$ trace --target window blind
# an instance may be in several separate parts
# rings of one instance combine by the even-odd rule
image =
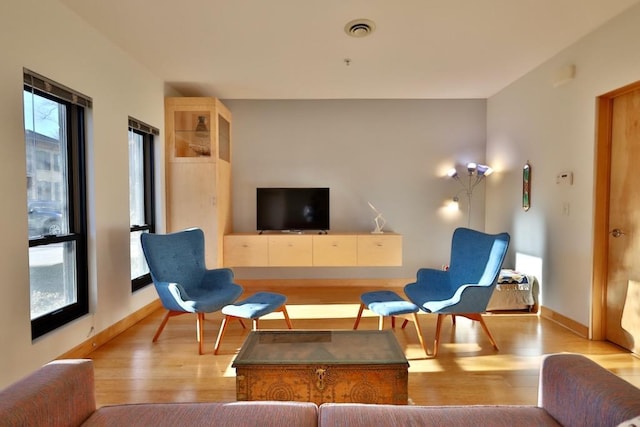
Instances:
[[[26,86],[39,90],[63,100],[83,107],[90,108],[92,107],[92,99],[87,96],[67,87],[23,67],[23,79]]]
[[[128,118],[128,124],[129,128],[140,131],[140,132],[157,136],[160,134],[159,129],[145,123],[130,116]]]

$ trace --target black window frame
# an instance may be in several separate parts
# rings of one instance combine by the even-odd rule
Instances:
[[[67,177],[68,193],[68,210],[69,232],[65,234],[37,236],[29,238],[29,248],[67,242],[75,242],[76,302],[65,306],[31,320],[31,330],[32,340],[40,337],[65,325],[89,313],[89,285],[88,262],[86,192],[86,151],[85,106],[56,95],[55,90],[62,89],[66,91],[65,86],[53,84],[53,90],[49,90],[52,86],[49,80],[43,90],[39,89],[33,79],[42,82],[44,78],[26,70],[23,90],[48,99],[64,105],[67,109],[66,121],[67,133],[67,150],[66,154],[68,163]],[[91,99],[85,97],[88,102],[87,107],[91,107]]]
[[[128,124],[128,131],[133,132],[143,137],[142,143],[143,147],[144,199],[144,208],[145,224],[135,224],[130,226],[130,233],[145,231],[151,233],[155,232],[156,219],[155,204],[156,199],[155,190],[155,167],[154,144],[154,136],[159,136],[159,129],[131,117],[129,117]],[[150,273],[131,279],[131,291],[134,292],[152,284],[152,279]]]

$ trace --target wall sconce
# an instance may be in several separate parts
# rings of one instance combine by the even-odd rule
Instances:
[[[466,171],[467,179],[462,179],[455,168],[451,168],[447,173],[449,177],[454,179],[459,182],[463,189],[456,193],[449,205],[452,209],[459,208],[459,201],[458,194],[465,193],[467,197],[467,205],[468,227],[470,229],[471,215],[471,201],[473,192],[476,186],[492,173],[493,169],[489,165],[478,164],[474,162],[469,162],[466,166]]]
[[[459,198],[456,196],[453,197],[453,198],[447,201],[446,208],[450,211],[458,211],[459,209]]]

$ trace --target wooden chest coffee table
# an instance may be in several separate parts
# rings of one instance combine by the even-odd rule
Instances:
[[[232,365],[236,370],[236,382],[237,400],[309,401],[318,404],[329,402],[350,402],[384,404],[408,404],[408,362],[394,335],[390,330],[378,331],[353,331],[349,330],[327,331],[271,331],[257,330],[250,333]]]

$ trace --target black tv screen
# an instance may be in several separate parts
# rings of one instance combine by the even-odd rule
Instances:
[[[292,231],[313,230],[328,231],[330,226],[329,211],[329,188],[257,188],[256,202],[257,231],[264,231],[276,230],[281,231]]]

